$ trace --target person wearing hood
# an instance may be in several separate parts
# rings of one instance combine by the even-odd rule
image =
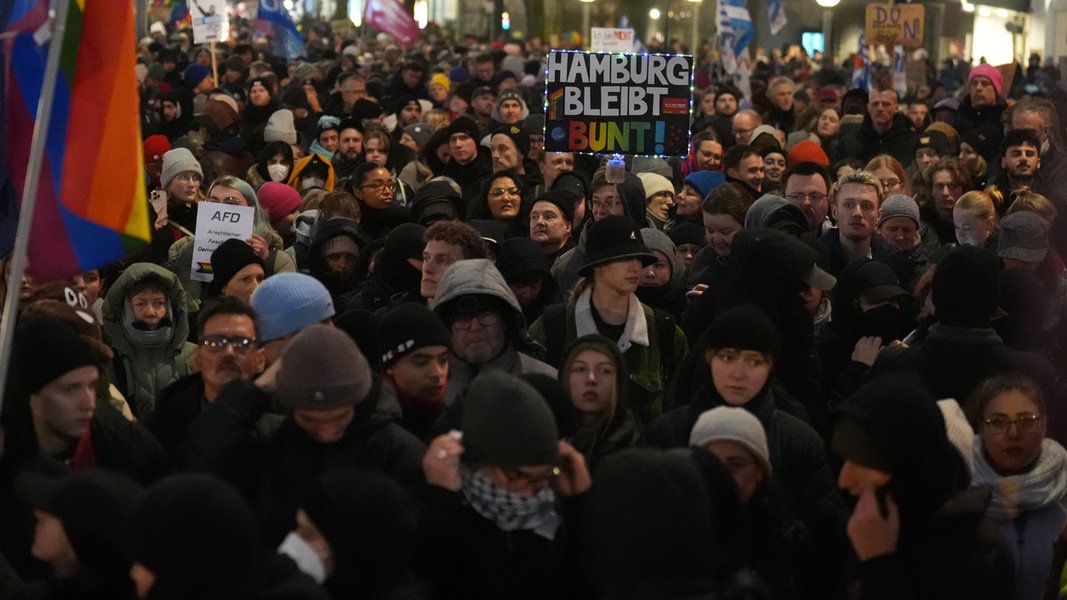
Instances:
[[[530,335],[548,349],[547,360],[550,364],[561,364],[562,348],[578,337],[596,332],[614,340],[625,357],[631,374],[627,393],[639,422],[647,424],[662,412],[664,394],[677,365],[684,361],[688,350],[685,335],[677,326],[675,318],[665,311],[644,305],[635,293],[640,285],[642,272],[658,260],[644,243],[640,230],[627,218],[610,214],[589,227],[588,248],[578,273],[582,277],[569,302],[546,308],[542,317],[531,326]]]
[[[289,556],[335,600],[359,597],[374,600],[406,599],[415,600],[429,598],[429,590],[419,581],[414,571],[415,544],[420,518],[415,500],[409,492],[384,475],[370,471],[341,467],[318,477],[301,502],[295,516],[295,526],[278,549],[279,553]]]
[[[232,382],[190,425],[186,444],[189,469],[214,473],[233,483],[250,503],[257,516],[265,542],[276,546],[290,529],[301,499],[319,475],[340,463],[381,472],[410,487],[422,480],[420,462],[425,446],[397,423],[401,411],[391,388],[373,373],[365,356],[347,334],[331,325],[315,324],[302,329],[287,341],[274,372],[273,389],[268,392],[266,380]],[[285,409],[281,419],[271,418],[256,426],[275,401]]]
[[[596,334],[579,337],[567,348],[559,372],[559,381],[578,415],[578,426],[570,441],[585,458],[592,471],[609,456],[623,449],[635,445],[639,435],[639,427],[626,399],[629,375],[625,360],[613,341]]]
[[[559,301],[558,289],[550,271],[549,264],[539,244],[530,238],[519,237],[503,240],[497,253],[495,265],[507,282],[522,308],[523,314],[527,323],[532,323],[541,316],[544,307]]]
[[[328,158],[317,153],[311,153],[297,161],[290,174],[286,184],[302,193],[315,188],[319,188],[329,191],[333,191],[335,183],[335,171]]]
[[[248,101],[244,108],[241,124],[241,136],[244,140],[248,150],[257,156],[261,154],[266,143],[264,138],[265,130],[272,115],[282,107],[273,96],[273,87],[269,79],[262,77],[258,77],[248,80],[246,87]]]
[[[856,500],[848,525],[848,536],[859,562],[855,570],[858,598],[911,598],[916,600],[955,598],[1011,598],[1015,590],[1012,558],[985,516],[990,496],[989,488],[968,488],[968,473],[960,452],[949,442],[944,419],[933,394],[915,374],[902,373],[873,378],[848,398],[835,419],[831,448],[844,459],[837,485]]]
[[[755,201],[748,209],[745,214],[743,226],[747,228],[765,228],[774,229],[795,237],[800,238],[807,232],[809,224],[807,219],[802,210],[796,206],[789,203],[779,195],[768,192]]]
[[[277,182],[286,183],[294,167],[294,158],[291,144],[281,139],[267,142],[256,164],[249,168],[244,179],[258,191],[266,182]]]
[[[367,240],[356,223],[348,219],[337,218],[328,220],[320,225],[308,251],[308,273],[323,283],[331,293],[335,306],[342,306],[339,301],[341,296],[356,289],[361,282],[359,274],[356,269],[360,255],[367,244]]]
[[[108,290],[103,307],[104,329],[115,352],[112,368],[111,379],[126,398],[137,418],[144,418],[154,410],[155,398],[161,390],[176,380],[193,372],[194,368],[192,354],[197,346],[187,341],[189,332],[188,302],[186,293],[177,276],[170,271],[152,263],[135,263],[127,268]]]
[[[329,596],[287,556],[271,553],[264,548],[252,511],[233,487],[212,476],[196,473],[174,475],[151,487],[134,506],[121,537],[134,566],[128,572],[137,590],[137,597],[143,600],[177,600],[193,598],[208,600],[239,597],[268,599],[299,598],[310,600],[329,600]]]
[[[199,157],[206,181],[212,181],[227,175],[237,177],[242,177],[255,162],[254,156],[248,151],[244,140],[240,135],[240,127],[241,117],[235,100],[227,94],[220,92],[212,95],[205,105],[201,120],[208,135],[208,139],[204,144],[204,153]]]
[[[640,284],[636,292],[637,297],[646,305],[666,311],[677,319],[687,306],[684,289],[682,284],[685,268],[679,256],[675,245],[668,235],[656,229],[643,228],[640,236],[657,260],[642,271]]]
[[[457,425],[462,417],[464,394],[478,373],[493,370],[499,370],[516,375],[533,372],[556,376],[555,368],[535,358],[530,353],[539,354],[540,348],[527,334],[521,306],[499,270],[486,258],[459,260],[448,268],[438,282],[434,299],[434,310],[445,323],[451,333],[450,376],[444,399],[447,408],[433,429],[434,433],[441,433]]]
[[[418,543],[420,570],[440,598],[503,598],[526,599],[559,597],[568,592],[566,576],[560,569],[568,528],[564,518],[574,514],[582,496],[592,485],[582,454],[560,439],[555,419],[544,397],[532,385],[512,374],[492,369],[476,377],[463,401],[468,405],[454,432],[441,435],[432,441],[422,461],[427,484],[421,493],[423,521]]]
[[[121,535],[134,506],[142,498],[144,491],[139,484],[121,475],[105,470],[89,470],[57,479],[33,473],[21,474],[16,483],[24,498],[34,507],[37,523],[32,549],[33,555],[48,564],[52,571],[51,577],[43,581],[32,582],[14,591],[10,598],[44,600],[106,598],[120,600],[136,598],[135,588],[129,577],[130,563],[124,552]]]
[[[33,426],[42,454],[77,471],[107,467],[146,484],[170,472],[170,463],[163,448],[142,425],[128,420],[106,400],[99,398],[97,386],[107,356],[69,326],[48,316],[28,315],[19,322],[13,343],[12,376],[15,384],[7,397],[8,401],[28,404],[32,414]]]
[[[192,130],[196,128],[193,109],[193,96],[183,89],[176,89],[164,94],[160,106],[161,119],[157,130],[159,134],[165,135],[172,144]]]
[[[391,230],[385,239],[382,250],[375,260],[375,268],[368,278],[361,284],[355,292],[341,298],[345,311],[360,309],[376,312],[393,305],[394,299],[405,294],[417,294],[422,275],[421,269],[425,244],[424,237],[426,228],[416,223],[404,223]]]
[[[833,472],[822,439],[810,425],[779,407],[788,398],[780,388],[772,384],[772,375],[782,352],[783,342],[771,321],[763,311],[751,305],[739,305],[724,311],[714,319],[701,341],[706,343],[700,350],[711,378],[696,391],[689,404],[670,411],[654,421],[645,432],[643,442],[647,445],[664,448],[688,446],[692,431],[700,416],[710,409],[721,406],[741,407],[756,417],[766,431],[770,460],[791,511],[807,527],[815,546],[824,552],[817,571],[823,574],[826,587],[822,590],[828,595],[840,582],[847,549],[844,536],[845,507],[834,488]]]

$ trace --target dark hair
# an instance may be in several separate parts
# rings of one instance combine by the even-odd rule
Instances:
[[[742,189],[737,183],[729,183],[715,187],[711,190],[702,202],[701,208],[703,212],[710,214],[724,214],[732,216],[739,223],[743,225],[748,206]]]
[[[166,283],[159,277],[155,275],[149,275],[140,280],[130,287],[126,295],[127,299],[131,298],[136,295],[145,291],[149,290],[161,292],[169,299],[169,289]]]
[[[1008,150],[1012,147],[1024,145],[1029,145],[1035,148],[1039,153],[1041,148],[1041,143],[1037,132],[1032,129],[1013,129],[1004,136],[1000,151],[1000,157],[1005,156]]]
[[[783,196],[788,184],[788,180],[794,175],[803,176],[819,175],[825,183],[828,193],[832,187],[831,176],[829,170],[825,167],[817,163],[808,161],[804,161],[789,166],[782,175],[781,186]]]
[[[1019,392],[1035,403],[1039,411],[1043,416],[1046,412],[1046,406],[1042,390],[1035,381],[1026,375],[1018,374],[1005,374],[991,377],[980,382],[973,393],[968,403],[971,408],[968,417],[976,431],[981,427],[983,415],[988,406],[995,398],[1004,393],[1014,391]]]
[[[694,134],[691,139],[691,146],[694,148],[699,149],[700,144],[706,141],[713,141],[721,143],[721,141],[717,133],[713,130],[705,129]]]
[[[197,317],[196,328],[197,341],[202,339],[206,323],[216,315],[243,315],[249,317],[253,322],[255,335],[259,336],[258,317],[256,312],[249,304],[238,298],[231,296],[219,296],[205,302]]]
[[[350,192],[338,190],[333,192],[326,193],[321,200],[318,206],[318,215],[320,219],[326,220],[334,218],[348,218],[358,222],[361,215],[361,209],[358,201]]]
[[[436,240],[462,247],[465,259],[482,258],[488,258],[488,248],[486,242],[479,232],[469,225],[459,221],[443,220],[434,223],[426,229],[423,239],[427,242]]]
[[[512,180],[516,188],[520,190],[519,211],[518,222],[522,222],[529,211],[525,197],[526,189],[521,176],[513,169],[507,169],[494,172],[482,180],[480,192],[467,208],[466,219],[493,219],[488,203],[488,197],[494,181],[500,178],[508,178]]]
[[[760,151],[751,145],[737,144],[726,151],[723,160],[723,166],[724,170],[731,168],[735,169],[739,167],[741,161],[748,157],[753,155],[760,156]]]
[[[265,182],[271,181],[269,173],[267,169],[269,162],[274,156],[280,154],[288,166],[291,173],[295,163],[292,148],[287,142],[276,140],[266,144],[260,154],[259,159],[256,165],[256,171]]]

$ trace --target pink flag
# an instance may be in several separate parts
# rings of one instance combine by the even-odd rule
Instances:
[[[364,21],[368,24],[392,36],[404,47],[409,47],[415,40],[419,33],[419,27],[400,0],[367,0]]]

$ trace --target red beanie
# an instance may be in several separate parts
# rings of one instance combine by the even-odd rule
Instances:
[[[805,140],[798,143],[791,149],[787,152],[787,164],[791,166],[800,162],[813,162],[825,167],[830,167],[830,162],[827,155],[820,145],[810,140]]]
[[[144,163],[162,162],[164,154],[173,148],[172,147],[167,137],[163,135],[152,135],[145,139],[143,143]]]
[[[266,210],[271,223],[279,221],[297,209],[301,202],[300,194],[293,188],[278,182],[267,182],[260,187],[257,194],[261,206]]]

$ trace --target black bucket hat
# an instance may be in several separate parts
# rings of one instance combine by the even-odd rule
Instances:
[[[610,215],[591,225],[587,236],[585,260],[580,266],[578,274],[582,276],[588,276],[595,266],[612,262],[637,258],[646,266],[654,263],[656,258],[644,243],[640,231],[631,219],[622,216]]]

